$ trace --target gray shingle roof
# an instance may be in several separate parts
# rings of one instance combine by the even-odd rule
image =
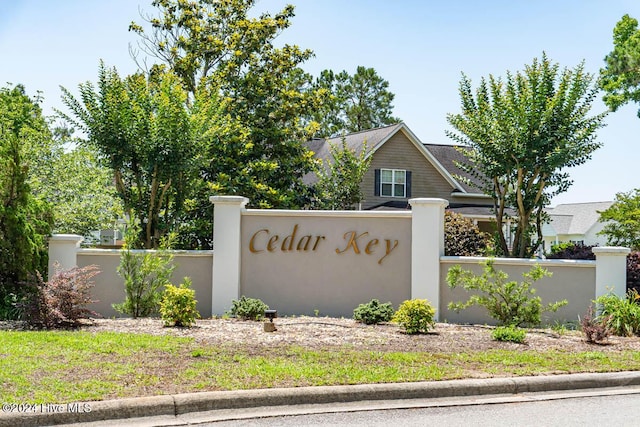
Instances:
[[[400,123],[392,125],[353,133],[331,138],[325,140],[321,138],[316,138],[306,143],[308,149],[316,154],[315,158],[324,159],[328,159],[330,155],[330,145],[340,145],[342,142],[343,137],[348,148],[353,151],[359,156],[364,146],[365,140],[367,144],[367,151],[370,152],[378,148],[379,145],[385,141],[397,131],[404,124]]]
[[[553,208],[545,209],[550,216],[551,225],[558,235],[570,234],[581,235],[586,234],[593,225],[598,222],[599,216],[599,212],[607,209],[612,205],[613,201],[607,201],[603,202],[597,202],[561,204]]]
[[[480,182],[474,177],[460,169],[456,164],[457,162],[462,163],[469,163],[466,157],[459,149],[468,150],[468,147],[451,145],[437,144],[423,144],[425,147],[438,161],[459,183],[466,192],[471,193],[482,193]],[[463,180],[459,179],[458,176],[469,179],[470,183],[467,183]]]
[[[346,144],[349,149],[354,151],[356,155],[360,155],[364,146],[365,140],[367,144],[367,152],[370,153],[383,143],[403,126],[403,122],[392,125],[353,133],[342,136],[325,139],[323,138],[315,138],[309,141],[305,142],[305,146],[311,151],[315,153],[315,158],[320,159],[324,161],[330,158],[330,145],[336,145],[340,146],[344,137]],[[318,179],[314,172],[306,174],[303,178],[303,182],[308,185],[314,184]]]

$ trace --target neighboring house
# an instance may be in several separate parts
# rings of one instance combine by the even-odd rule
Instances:
[[[423,197],[442,198],[449,201],[449,210],[460,213],[476,222],[481,230],[486,231],[492,230],[491,222],[495,217],[492,211],[493,201],[474,184],[474,179],[461,171],[454,162],[465,162],[467,158],[452,145],[423,144],[404,123],[344,135],[347,146],[359,155],[366,145],[367,155],[372,157],[370,167],[361,184],[364,196],[361,208],[367,210],[409,209],[408,199]],[[315,139],[307,143],[307,147],[314,152],[316,157],[324,160],[330,157],[330,144],[340,146],[343,136],[329,139]],[[456,175],[466,176],[470,180],[469,184],[457,179]],[[305,179],[308,184],[315,182],[316,176],[308,175]]]
[[[549,251],[552,245],[567,242],[573,242],[591,246],[596,245],[601,246],[606,245],[606,236],[596,234],[603,229],[604,223],[599,222],[599,212],[604,211],[612,205],[612,201],[601,202],[561,204],[553,208],[547,208],[546,211],[549,215],[550,219],[549,223],[544,225],[542,230],[544,242],[544,247],[545,251]]]

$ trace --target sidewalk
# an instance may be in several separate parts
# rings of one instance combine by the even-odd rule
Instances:
[[[340,403],[366,401],[381,401],[472,396],[511,395],[522,393],[544,392],[640,386],[640,372],[632,372],[571,374],[548,376],[456,380],[423,382],[341,386],[331,386],[208,392],[146,397],[82,403],[70,405],[42,405],[24,413],[25,408],[13,408],[3,405],[3,411],[0,415],[0,427],[20,427],[113,421],[136,418],[161,417],[166,420],[177,419],[182,416],[204,412],[284,406]]]

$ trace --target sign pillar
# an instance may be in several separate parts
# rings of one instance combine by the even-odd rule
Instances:
[[[214,205],[213,257],[212,310],[212,315],[223,315],[231,306],[232,300],[237,300],[240,295],[241,247],[241,218],[244,207],[248,202],[247,198],[239,196],[213,196],[209,199]]]
[[[412,208],[411,275],[411,299],[427,299],[436,310],[435,320],[439,320],[440,304],[440,257],[444,255],[444,210],[448,203],[446,199],[432,198],[417,198],[408,200]]]
[[[630,249],[625,247],[606,247],[593,247],[592,250],[596,257],[596,282],[595,297],[597,298],[610,292],[622,298],[626,297],[626,256],[630,253]]]
[[[67,270],[77,266],[77,250],[83,240],[82,236],[71,234],[54,234],[48,240],[49,246],[48,251],[49,255],[48,268],[48,279],[50,280],[55,273],[56,263],[60,269]]]

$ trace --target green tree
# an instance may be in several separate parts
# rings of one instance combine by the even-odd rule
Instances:
[[[318,207],[322,209],[341,210],[355,210],[364,197],[361,186],[362,179],[369,168],[372,157],[367,155],[366,141],[359,154],[348,147],[343,137],[341,145],[330,144],[331,159],[318,166],[316,172],[318,179],[316,189],[319,199]]]
[[[113,174],[110,169],[99,163],[99,155],[94,147],[87,145],[76,145],[71,136],[73,129],[59,127],[53,129],[54,143],[45,161],[39,161],[32,170],[31,185],[35,194],[44,199],[52,206],[54,218],[53,231],[57,233],[69,233],[83,235],[88,242],[93,231],[113,227],[115,221],[122,212],[122,205],[113,184]]]
[[[640,189],[635,189],[626,193],[617,193],[613,204],[607,209],[601,212],[599,221],[605,223],[602,230],[598,234],[607,236],[607,244],[618,246],[624,246],[629,247],[633,250],[640,250]]]
[[[158,71],[146,77],[140,73],[121,78],[115,68],[109,70],[101,63],[98,76],[97,90],[91,82],[80,84],[80,100],[76,99],[69,91],[63,88],[63,102],[69,109],[74,118],[61,113],[67,120],[87,135],[89,145],[97,149],[102,160],[113,170],[116,189],[130,218],[136,218],[143,226],[141,240],[145,248],[156,248],[162,236],[175,229],[182,218],[185,210],[185,201],[198,174],[202,149],[200,136],[193,132],[194,122],[201,123],[191,111],[199,108],[198,103],[190,107],[187,102],[187,93],[183,88],[181,82],[174,74]]]
[[[613,31],[613,40],[614,48],[605,58],[606,67],[601,69],[599,84],[605,93],[603,99],[606,105],[614,111],[628,102],[640,102],[640,31],[638,27],[638,21],[628,15],[624,15],[616,25]],[[640,109],[637,114],[640,118]]]
[[[469,161],[458,166],[479,180],[484,193],[493,197],[498,235],[497,249],[506,256],[531,257],[542,238],[542,225],[545,220],[543,209],[553,196],[566,191],[572,183],[564,169],[585,163],[600,145],[595,139],[597,129],[601,128],[606,113],[588,116],[598,89],[592,84],[593,76],[585,72],[583,63],[572,69],[561,69],[543,54],[541,61],[536,59],[521,72],[514,74],[508,72],[505,80],[490,75],[488,81],[483,77],[474,95],[470,79],[463,74],[459,90],[462,107],[462,113],[448,115],[447,119],[456,132],[447,131],[448,136],[463,145],[468,145],[472,149],[463,151]],[[513,208],[515,229],[512,246],[505,237],[509,208]]]
[[[335,136],[341,134],[355,132],[388,125],[398,123],[399,119],[392,116],[394,94],[388,90],[389,83],[377,74],[375,69],[358,66],[355,74],[349,75],[346,70],[336,74],[331,70],[323,70],[313,85],[320,90],[323,89],[329,94],[329,98],[320,109],[312,115],[312,119],[320,123],[319,135],[326,137]]]
[[[52,215],[49,205],[33,195],[29,184],[30,168],[37,157],[34,153],[42,147],[49,145],[52,137],[37,100],[33,100],[26,94],[23,86],[0,88],[0,306],[10,292],[23,295],[25,291],[20,285],[32,274],[39,272],[46,275],[47,265],[47,253],[46,238],[51,232]]]
[[[147,15],[142,17],[152,27],[146,31],[142,25],[132,21],[128,29],[140,35],[139,48],[145,53],[167,65],[183,80],[189,93],[195,93],[199,85],[213,76],[230,79],[234,79],[246,72],[245,65],[274,51],[273,42],[277,35],[291,24],[290,20],[294,15],[294,7],[290,4],[274,16],[265,13],[256,18],[249,17],[249,12],[257,0],[206,0],[194,1],[172,0],[155,0],[150,4],[158,10],[158,16]],[[310,55],[310,51],[306,51],[305,55]]]
[[[273,47],[275,38],[290,25],[294,12],[293,6],[287,6],[275,15],[264,13],[255,19],[249,16],[256,0],[211,0],[193,1],[159,0],[151,4],[159,10],[158,16],[145,18],[151,25],[149,32],[134,22],[129,28],[141,36],[140,48],[150,56],[157,58],[177,74],[193,97],[199,91],[207,91],[220,97],[220,114],[234,120],[220,135],[208,135],[208,162],[201,176],[212,184],[201,191],[241,195],[249,197],[252,206],[290,208],[305,206],[309,200],[307,188],[301,178],[313,169],[314,159],[301,143],[312,135],[316,125],[304,121],[305,113],[323,101],[323,92],[310,89],[310,77],[298,67],[313,55],[311,51],[288,45],[278,48]],[[201,213],[211,211],[205,196],[198,206],[194,207],[194,214],[202,223]]]

